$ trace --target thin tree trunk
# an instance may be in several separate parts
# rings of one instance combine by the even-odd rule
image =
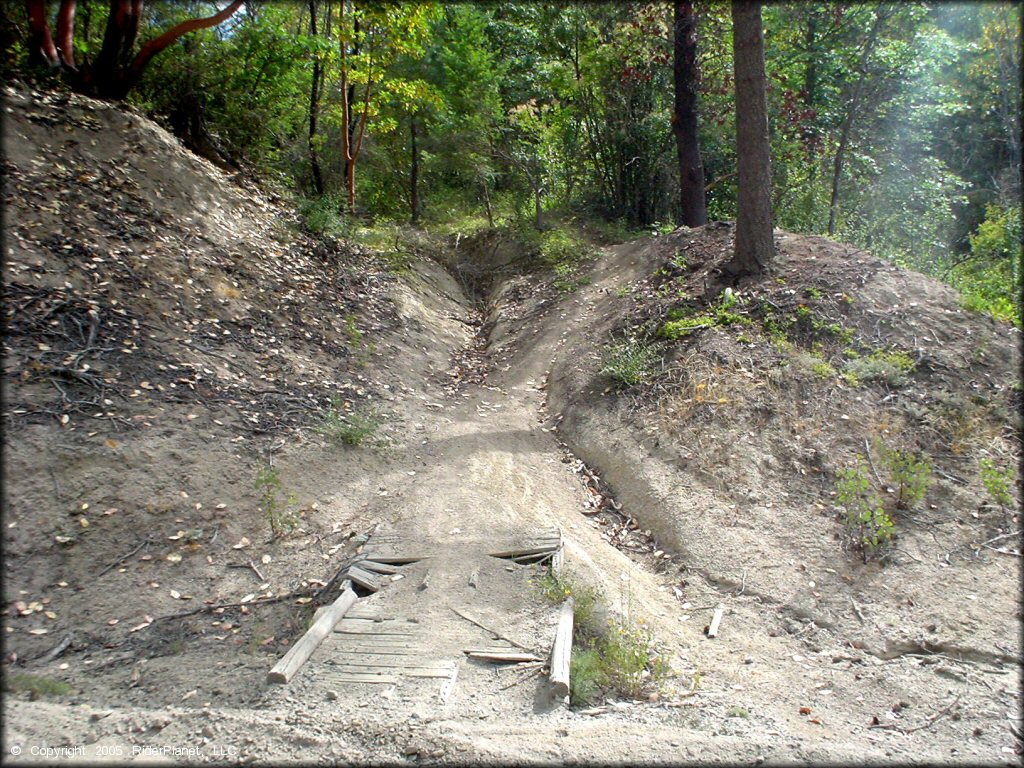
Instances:
[[[493,213],[489,191],[489,186],[485,177],[482,183],[486,215],[487,217],[489,227],[493,228],[494,224]]]
[[[316,139],[319,107],[319,94],[322,75],[322,67],[319,54],[315,54],[313,68],[310,92],[308,146],[314,191],[318,195],[324,195],[324,184],[316,146]],[[318,34],[317,25],[317,0],[309,0],[310,22],[309,30],[311,37],[315,40]]]
[[[419,199],[418,186],[419,164],[419,156],[417,144],[417,129],[415,116],[411,116],[410,123],[411,152],[410,165],[410,206],[411,210],[410,223],[414,226],[418,225],[419,221]]]
[[[696,22],[693,3],[682,0],[674,0],[674,61],[673,65],[675,102],[672,123],[677,148],[680,184],[681,224],[692,227],[701,226],[707,222],[704,188],[704,170],[700,152],[698,130],[697,89],[698,72]]]
[[[829,219],[827,233],[832,237],[836,231],[841,179],[853,124],[858,116],[858,110],[868,72],[868,62],[884,22],[889,14],[881,10],[876,16],[863,50],[859,64],[859,76],[853,90],[847,111],[842,126],[839,144],[833,162],[833,169],[830,202]]]
[[[771,192],[771,169],[767,109],[763,27],[760,2],[733,0],[732,7],[736,108],[738,197],[734,258],[725,266],[725,271],[735,276],[763,273],[774,255]]]
[[[803,104],[809,110],[816,110],[818,84],[817,25],[817,17],[813,8],[809,8],[806,28],[804,38],[804,54],[806,58],[804,73]],[[810,168],[810,178],[812,183],[817,174],[818,166],[816,161],[818,128],[812,121],[808,121],[803,130],[803,138],[809,148]]]

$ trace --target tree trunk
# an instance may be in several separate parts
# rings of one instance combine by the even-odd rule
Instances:
[[[314,58],[310,93],[308,143],[314,192],[318,195],[324,195],[324,184],[315,141],[317,132],[320,84],[322,76],[322,68],[320,58],[317,53]],[[317,24],[317,0],[309,0],[310,22],[309,30],[311,37],[315,39],[318,35]]]
[[[680,184],[681,223],[689,227],[701,226],[707,222],[704,188],[704,170],[700,153],[698,130],[697,91],[698,70],[697,53],[696,19],[692,2],[674,0],[674,60],[673,65],[675,102],[672,123],[677,148]]]
[[[415,116],[411,116],[410,121],[411,154],[410,161],[410,206],[411,212],[410,221],[411,225],[416,226],[419,224],[419,195],[418,190],[419,156],[417,144],[417,129]]]
[[[744,0],[732,0],[734,64],[736,104],[738,201],[734,257],[725,267],[726,272],[735,276],[763,273],[774,255],[771,190],[771,167],[767,112],[766,81],[761,3]]]
[[[45,0],[26,0],[30,32],[30,58],[61,70],[75,92],[115,101],[123,100],[138,82],[150,60],[182,36],[192,31],[218,25],[237,11],[245,0],[235,0],[222,10],[206,18],[194,18],[180,23],[143,45],[138,54],[131,57],[137,39],[143,8],[143,0],[111,0],[103,42],[95,61],[76,66],[73,53],[75,0],[62,0],[57,20],[58,44],[54,44],[46,14]]]
[[[836,232],[839,201],[840,185],[852,127],[856,118],[868,71],[868,61],[877,41],[882,26],[889,14],[877,11],[876,16],[861,56],[859,64],[859,76],[853,90],[842,126],[839,145],[834,158],[830,201],[829,220],[827,232],[830,237]]]

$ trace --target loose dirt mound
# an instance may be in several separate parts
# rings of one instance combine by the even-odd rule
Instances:
[[[738,288],[728,308],[708,292],[714,268],[729,251],[731,230],[716,225],[610,249],[593,264],[592,284],[566,294],[499,233],[457,240],[439,262],[414,258],[409,268],[365,250],[303,236],[280,200],[235,184],[142,117],[88,99],[8,89],[5,138],[5,682],[5,743],[42,762],[38,747],[82,746],[86,758],[133,759],[145,746],[177,761],[528,762],[943,761],[1010,761],[1019,714],[1019,561],[1015,539],[994,537],[1020,527],[1011,510],[984,503],[976,463],[983,453],[1002,466],[1017,454],[1016,332],[960,313],[950,290],[826,241],[782,235],[782,254],[768,280]],[[650,626],[677,675],[650,701],[619,701],[584,715],[544,701],[541,675],[517,678],[462,659],[462,648],[491,638],[450,609],[464,610],[543,654],[556,611],[529,587],[536,566],[487,559],[491,540],[560,527],[569,566],[603,590],[610,607]],[[435,551],[359,606],[421,625],[424,658],[457,657],[460,679],[445,701],[429,685],[339,686],[319,674],[333,662],[329,642],[289,686],[267,686],[264,676],[307,625],[316,606],[334,597],[325,586],[371,533]],[[927,453],[937,480],[922,506],[897,516],[897,548],[865,564],[844,547],[844,526],[830,497],[835,470],[868,441],[880,472],[880,445]],[[676,341],[656,340],[640,385],[622,389],[601,372],[608,344],[704,313],[717,319]],[[327,439],[350,435],[354,412],[371,434],[356,448]],[[719,603],[727,609],[717,640],[701,631]],[[268,504],[296,527],[271,539]]]

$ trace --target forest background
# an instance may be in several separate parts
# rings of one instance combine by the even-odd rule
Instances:
[[[708,219],[735,219],[737,193],[732,31],[729,3],[373,3],[348,0],[226,3],[82,0],[0,4],[3,79],[17,78],[42,88],[59,84],[130,103],[164,124],[194,150],[217,164],[267,181],[295,200],[307,229],[344,239],[381,239],[408,223],[442,233],[505,225],[548,252],[573,248],[581,222],[617,237],[670,230],[684,220],[680,199],[680,162],[673,130],[679,69],[674,47],[682,17],[695,21],[698,133]],[[828,235],[957,286],[965,306],[1021,325],[1021,5],[1017,3],[798,3],[766,4],[763,13],[775,226],[788,231]],[[190,19],[224,17],[176,38],[112,91],[86,74],[102,71],[104,44],[119,8],[139,11],[113,68],[128,73],[150,41]],[[42,56],[34,12],[55,28],[61,67]]]

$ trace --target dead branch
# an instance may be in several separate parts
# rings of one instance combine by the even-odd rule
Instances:
[[[112,569],[138,552],[150,543],[151,543],[151,539],[148,535],[141,543],[128,553],[116,559],[103,569],[96,577],[98,579],[104,575]]]

